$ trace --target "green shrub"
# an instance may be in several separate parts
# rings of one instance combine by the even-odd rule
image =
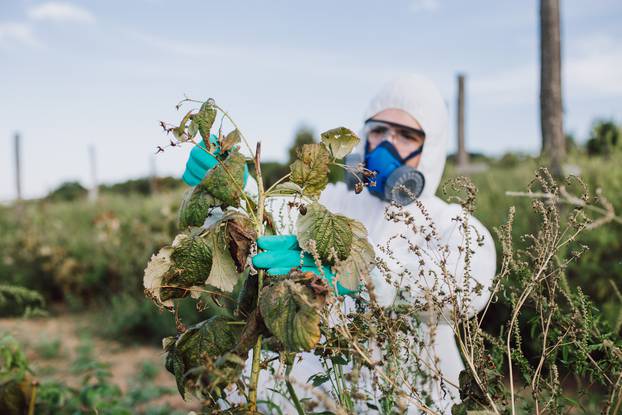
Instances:
[[[65,182],[49,193],[46,197],[48,200],[57,201],[73,201],[85,198],[88,192],[88,191],[80,182],[74,181]]]
[[[141,277],[145,262],[155,248],[167,241],[175,230],[176,208],[170,200],[170,196],[164,195],[152,198],[108,196],[102,197],[94,204],[86,201],[30,203],[24,206],[21,213],[6,208],[0,211],[0,252],[4,253],[0,266],[0,281],[37,290],[49,301],[63,301],[80,306],[91,304],[96,300],[127,292],[139,295],[142,291]]]
[[[568,282],[574,287],[580,286],[599,306],[607,321],[614,327],[620,328],[619,298],[612,286],[613,281],[620,285],[618,276],[622,274],[622,225],[616,222],[609,225],[586,231],[581,236],[578,242],[589,247],[578,261],[570,263],[566,271]],[[512,197],[505,192],[525,189],[531,180],[538,166],[538,159],[530,157],[512,155],[513,168],[509,168],[502,162],[492,163],[487,171],[474,174],[470,177],[478,189],[475,216],[491,230],[505,223],[510,206],[515,206],[520,215],[516,215],[512,234],[517,238],[521,235],[533,233],[539,224],[531,206],[533,199],[526,197]],[[590,189],[603,189],[601,197],[606,198],[616,210],[618,214],[622,214],[622,154],[618,152],[606,157],[589,157],[575,153],[568,161],[578,166],[581,170],[581,178]],[[489,321],[492,325],[503,321],[508,310],[499,309],[488,316],[495,316],[496,321]],[[450,164],[445,171],[444,183],[449,178],[458,175]],[[496,237],[497,252],[501,252],[499,241]],[[515,240],[520,247],[523,241]],[[596,193],[592,197],[599,197]],[[509,156],[503,156],[507,160]]]
[[[620,129],[615,122],[608,120],[598,120],[594,122],[590,136],[586,144],[586,148],[589,155],[608,155],[612,153],[618,144],[621,138],[621,134]]]

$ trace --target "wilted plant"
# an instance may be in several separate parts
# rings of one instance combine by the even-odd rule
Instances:
[[[313,274],[292,270],[284,276],[265,278],[264,271],[253,269],[250,259],[257,251],[256,239],[262,235],[276,233],[277,227],[266,207],[266,199],[286,196],[300,213],[297,225],[297,235],[301,248],[312,254],[321,269],[321,262],[332,264],[338,275],[332,282],[352,290],[357,290],[362,276],[369,272],[373,263],[373,249],[367,241],[364,225],[344,216],[331,213],[318,202],[319,195],[326,186],[329,166],[349,153],[360,140],[347,128],[338,128],[322,133],[322,143],[304,145],[298,151],[298,159],[291,166],[291,172],[268,189],[264,189],[261,172],[259,143],[254,153],[238,128],[223,136],[221,123],[216,144],[210,140],[211,130],[219,111],[235,125],[226,112],[222,111],[213,100],[208,100],[197,110],[188,111],[179,126],[161,125],[176,138],[170,145],[176,146],[184,142],[194,142],[197,135],[202,136],[203,150],[216,158],[218,163],[186,197],[178,215],[181,232],[171,244],[153,256],[145,271],[145,292],[160,306],[175,312],[175,300],[189,295],[197,300],[197,306],[211,317],[188,329],[178,317],[178,336],[164,340],[168,369],[175,374],[180,393],[192,392],[206,400],[206,406],[216,406],[218,399],[226,401],[225,387],[235,384],[248,401],[244,408],[251,412],[256,411],[258,378],[261,367],[262,342],[292,360],[292,354],[315,347],[321,338],[320,328],[330,294],[326,280]],[[246,163],[253,160],[258,190],[256,196],[243,189]],[[254,351],[250,382],[239,381],[250,349]],[[251,155],[248,160],[240,150],[242,141]],[[353,173],[370,174],[363,169],[349,168]]]
[[[523,236],[526,249],[516,249],[511,234],[514,210],[510,210],[507,224],[496,230],[503,249],[501,267],[490,293],[490,300],[479,317],[473,301],[485,289],[471,273],[471,261],[483,238],[469,222],[477,190],[466,177],[449,182],[462,209],[454,219],[463,242],[454,248],[444,244],[425,206],[415,199],[417,218],[396,203],[387,207],[385,219],[402,225],[403,231],[375,249],[367,239],[367,230],[360,222],[331,212],[319,203],[319,196],[326,186],[329,164],[346,168],[358,179],[357,194],[373,174],[360,165],[352,168],[339,162],[360,140],[343,126],[321,134],[321,143],[302,145],[290,173],[265,190],[262,179],[260,143],[254,152],[232,119],[212,99],[187,112],[178,127],[162,123],[163,128],[174,135],[170,147],[189,142],[216,158],[218,164],[187,194],[179,212],[180,234],[151,258],[144,275],[145,292],[160,307],[175,313],[178,334],[164,339],[167,369],[175,375],[181,396],[194,395],[203,401],[206,413],[258,413],[258,403],[278,413],[284,410],[275,402],[257,400],[260,372],[267,372],[274,393],[287,397],[299,415],[323,409],[324,413],[403,413],[415,407],[422,413],[448,413],[450,409],[437,406],[450,387],[459,390],[461,402],[450,410],[454,415],[482,409],[496,413],[560,413],[573,402],[563,390],[562,371],[610,388],[604,413],[616,413],[622,403],[622,358],[620,339],[606,327],[580,289],[574,291],[564,278],[564,267],[586,248],[578,245],[575,237],[589,227],[606,222],[602,218],[591,223],[585,213],[595,211],[585,189],[579,199],[557,185],[546,170],[539,170],[528,194],[542,221],[538,233]],[[277,276],[268,276],[251,266],[259,236],[295,230],[301,249],[312,257],[319,271],[328,263],[337,276],[332,279],[301,271],[302,264]],[[457,386],[443,377],[434,345],[439,323],[452,329],[466,367]],[[495,334],[481,328],[491,303],[502,302],[511,305],[511,319]],[[289,376],[298,363],[296,356],[311,352],[319,357],[325,370],[306,380]],[[190,295],[207,319],[188,328],[176,308],[176,300]],[[397,249],[406,249],[421,265],[419,272],[403,271],[397,275],[390,267]],[[374,281],[381,280],[395,288],[397,299],[388,305],[377,302]],[[518,321],[529,316],[531,345],[537,354],[525,355],[525,340]],[[258,192],[250,192],[244,187],[246,162],[253,162]],[[354,299],[335,295],[339,285],[353,291],[362,290]],[[565,221],[560,218],[560,200],[574,206]],[[209,138],[219,112],[222,116],[215,142]],[[224,118],[233,124],[235,130],[223,135]],[[452,250],[459,250],[460,262],[450,265]],[[243,371],[252,349],[252,366],[249,376]],[[603,198],[609,220],[619,220]],[[424,294],[414,298],[408,293],[415,288]],[[294,230],[283,226],[296,217]],[[249,155],[239,150],[243,142]]]

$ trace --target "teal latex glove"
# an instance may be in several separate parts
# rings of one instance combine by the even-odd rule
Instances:
[[[267,270],[268,275],[287,275],[292,268],[299,267],[301,263],[301,250],[296,235],[276,235],[274,236],[263,236],[257,239],[258,248],[265,250],[252,258],[253,266]],[[302,265],[301,270],[304,272],[312,272],[318,275],[322,275],[313,258],[310,254],[304,253],[302,260]],[[323,265],[322,268],[324,276],[328,281],[329,286],[334,287],[333,280],[335,275],[331,270],[329,266]],[[357,291],[350,290],[344,287],[337,280],[337,295],[355,295]]]
[[[209,170],[215,167],[218,163],[215,157],[205,151],[206,150],[205,143],[201,140],[198,144],[194,146],[190,153],[189,157],[186,164],[186,168],[182,177],[183,181],[190,186],[196,186],[201,182]],[[218,144],[218,139],[216,135],[212,134],[210,137],[210,143],[216,147],[214,154],[218,155],[221,152]],[[246,185],[247,179],[249,174],[247,166],[245,164],[244,177],[244,185]]]

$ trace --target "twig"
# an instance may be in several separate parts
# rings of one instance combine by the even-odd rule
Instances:
[[[526,197],[551,200],[556,203],[563,203],[584,208],[603,215],[603,218],[601,218],[589,225],[588,225],[587,229],[593,229],[611,221],[622,224],[622,218],[616,216],[611,203],[601,195],[598,197],[606,208],[602,208],[588,204],[583,200],[571,195],[565,190],[564,186],[560,186],[560,192],[565,198],[561,198],[553,193],[535,192],[523,192],[507,191],[505,192],[506,196],[517,197]]]
[[[249,392],[249,408],[251,412],[255,412],[257,404],[257,387],[260,370],[260,362],[262,337],[260,334],[253,348],[253,356]],[[261,143],[258,141],[255,156],[255,168],[257,177],[258,191],[257,218],[260,219],[256,222],[257,236],[263,235],[263,219],[265,195],[260,163],[261,149]],[[258,302],[263,283],[264,269],[258,271],[258,292],[257,294]]]

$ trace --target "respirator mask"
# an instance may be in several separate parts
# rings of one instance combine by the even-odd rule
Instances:
[[[364,160],[360,154],[352,154],[346,157],[346,164],[353,167],[362,162],[367,170],[376,172],[375,177],[364,178],[371,194],[385,201],[392,201],[404,206],[410,203],[422,193],[425,183],[425,179],[422,173],[416,169],[406,165],[407,161],[422,153],[423,147],[424,131],[384,121],[367,120],[362,135],[366,140]],[[417,147],[405,157],[401,157],[396,147],[387,139],[391,134],[395,137],[394,141],[404,148]],[[347,179],[348,188],[353,189],[359,180],[352,174],[348,172]],[[377,145],[370,151],[370,142]]]

